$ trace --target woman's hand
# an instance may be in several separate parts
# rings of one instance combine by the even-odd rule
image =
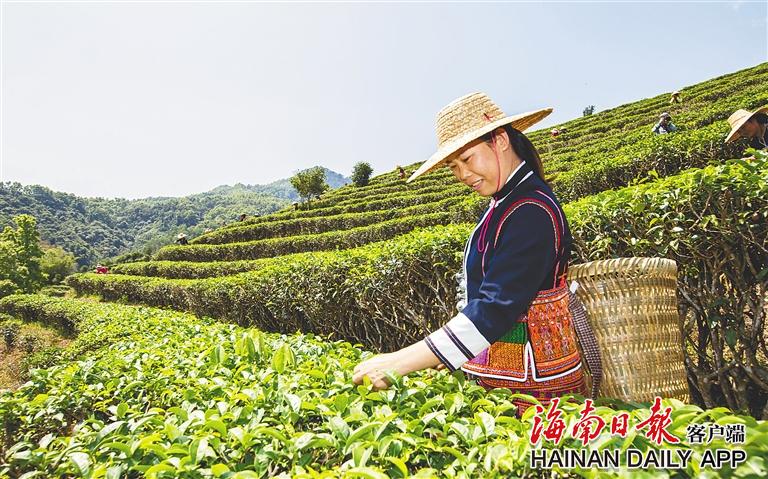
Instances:
[[[390,370],[400,375],[405,375],[418,370],[430,368],[442,369],[439,359],[433,354],[424,341],[420,341],[412,345],[394,352],[377,355],[358,364],[354,369],[353,380],[354,384],[362,384],[364,376],[368,376],[375,390],[384,389],[390,385],[386,377],[385,371]]]
[[[356,384],[362,384],[365,376],[369,377],[375,390],[387,389],[390,385],[386,377],[385,371],[389,370],[403,375],[398,369],[397,357],[399,352],[381,354],[366,360],[360,363],[354,368],[353,381]]]

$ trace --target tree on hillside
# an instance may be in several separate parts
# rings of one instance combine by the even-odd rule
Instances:
[[[313,196],[317,197],[329,188],[326,182],[325,171],[320,166],[298,172],[290,178],[290,182],[304,201],[311,199]]]
[[[62,282],[65,277],[75,272],[76,262],[74,255],[59,247],[51,247],[44,250],[40,263],[42,272],[48,284],[57,284]]]
[[[589,116],[593,114],[595,109],[595,107],[594,105],[590,105],[586,107],[585,107],[583,111],[583,116]]]
[[[0,239],[0,298],[18,292],[19,288],[11,278],[15,277],[17,269],[16,252],[15,244],[11,241]]]
[[[373,170],[370,164],[366,162],[359,162],[354,165],[352,173],[351,178],[354,184],[359,187],[366,186],[368,183]]]
[[[25,292],[32,292],[39,288],[42,282],[42,274],[40,266],[40,260],[42,253],[39,242],[39,234],[36,227],[36,219],[30,215],[23,214],[13,218],[16,228],[7,226],[0,235],[0,248],[3,258],[0,265],[0,280],[6,279],[11,281],[20,289]]]

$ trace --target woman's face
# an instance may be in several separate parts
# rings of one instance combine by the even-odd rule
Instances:
[[[739,134],[744,137],[749,138],[760,136],[760,125],[755,117],[751,117],[747,122],[743,124],[739,130]]]
[[[497,190],[497,186],[501,187],[516,165],[512,165],[516,156],[509,145],[506,134],[496,134],[496,147],[498,154],[498,166],[496,156],[490,144],[481,140],[477,140],[458,152],[449,162],[448,166],[457,179],[471,188],[482,196],[492,196]]]

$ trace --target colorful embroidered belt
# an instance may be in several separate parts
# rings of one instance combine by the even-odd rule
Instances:
[[[540,291],[526,312],[502,338],[483,351],[479,355],[462,366],[462,370],[486,388],[505,387],[534,396],[546,405],[552,397],[573,392],[586,395],[585,381],[581,368],[582,360],[577,343],[577,336],[569,303],[571,294],[565,285],[554,289]],[[531,404],[520,402],[523,407]]]

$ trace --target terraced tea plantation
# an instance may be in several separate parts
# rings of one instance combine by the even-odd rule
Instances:
[[[68,280],[82,298],[13,296],[0,300],[0,313],[55,328],[71,340],[63,349],[41,351],[28,358],[28,383],[0,397],[0,414],[3,421],[1,474],[11,477],[409,477],[546,477],[553,474],[593,477],[621,477],[629,471],[600,472],[581,469],[532,470],[529,465],[532,409],[517,420],[509,390],[486,391],[455,374],[431,371],[393,379],[394,387],[380,393],[351,383],[351,368],[371,351],[390,350],[424,337],[455,313],[455,281],[465,240],[487,202],[459,183],[444,169],[406,185],[393,171],[376,177],[365,187],[344,186],[307,205],[232,225],[193,239],[189,245],[163,247],[152,261],[120,264],[108,275],[78,274]],[[670,105],[668,93],[559,125],[567,131],[553,139],[546,130],[530,133],[565,209],[576,243],[573,262],[628,256],[660,256],[676,259],[692,396],[698,405],[664,401],[673,408],[669,432],[684,439],[689,422],[745,425],[748,461],[733,469],[699,468],[706,448],[735,448],[719,439],[708,445],[684,445],[694,458],[684,470],[632,471],[633,476],[764,477],[768,472],[768,366],[765,355],[765,294],[768,286],[768,162],[764,156],[741,160],[744,144],[725,145],[726,119],[737,107],[751,109],[768,104],[768,64],[761,65],[681,89],[682,103]],[[642,433],[633,431],[626,439],[605,433],[589,446],[594,449],[659,448]],[[596,414],[606,418],[625,410],[636,424],[648,417],[648,405],[599,398]],[[656,137],[649,131],[662,111],[669,111],[680,131]],[[577,406],[563,405],[569,429],[579,418]],[[584,447],[570,437],[557,446],[543,441],[543,448]]]

